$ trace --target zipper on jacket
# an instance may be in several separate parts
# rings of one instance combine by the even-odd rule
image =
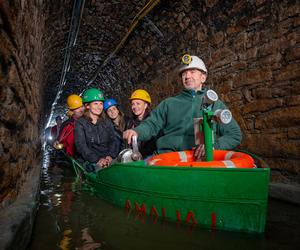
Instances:
[[[191,93],[192,97],[192,122],[194,122],[195,114],[195,107],[196,95],[196,91],[193,90]]]

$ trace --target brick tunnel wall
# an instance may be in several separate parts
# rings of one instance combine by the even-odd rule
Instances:
[[[42,101],[41,97],[42,91],[43,50],[42,45],[42,38],[44,31],[44,17],[41,12],[42,4],[38,1],[24,1],[16,3],[16,1],[0,1],[0,83],[0,152],[1,156],[0,161],[0,208],[10,204],[17,196],[24,182],[28,181],[28,175],[33,168],[40,169],[40,151],[41,146],[40,135],[40,120]]]

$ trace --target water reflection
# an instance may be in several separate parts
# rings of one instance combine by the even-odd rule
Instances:
[[[82,234],[81,241],[82,239],[82,246],[77,249],[86,250],[91,250],[100,248],[102,246],[101,243],[95,242],[91,235],[90,236],[89,229],[87,228],[85,228],[81,230]]]
[[[41,203],[34,230],[31,244],[29,249],[139,249],[147,250],[158,249],[226,249],[293,249],[300,244],[299,229],[300,222],[299,207],[293,205],[271,200],[269,204],[269,214],[266,229],[266,233],[262,235],[204,230],[183,224],[178,224],[150,218],[137,213],[113,206],[82,190],[86,190],[86,186],[76,177],[71,168],[63,167],[57,164],[53,164],[43,170],[41,190]]]

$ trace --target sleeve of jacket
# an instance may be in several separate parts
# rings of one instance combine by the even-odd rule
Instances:
[[[230,150],[236,148],[241,142],[242,138],[242,134],[239,126],[236,121],[233,118],[232,120],[229,124],[225,125],[220,124],[218,131],[219,137],[217,137],[214,144],[214,148],[217,149]]]
[[[238,124],[234,118],[232,118],[232,121],[228,124],[217,124],[217,129],[216,134],[217,132],[217,138],[215,138],[214,147],[215,149],[230,150],[235,148],[240,144],[242,139],[242,135],[241,130]],[[220,101],[220,105],[222,109],[228,109],[226,105]]]
[[[109,135],[110,140],[108,152],[109,152],[109,154],[113,159],[117,157],[119,149],[118,144],[118,139],[116,134],[114,130],[115,130],[113,126],[112,122],[108,121],[106,121],[107,125],[107,132]]]
[[[157,108],[152,111],[151,112],[148,118],[141,122],[142,123],[133,129],[138,133],[138,136],[139,140],[144,141],[150,140],[152,137],[157,136],[159,132],[163,129],[166,122],[166,120],[167,106],[165,101],[164,101],[159,104]]]
[[[98,161],[99,160],[97,155],[90,150],[88,145],[86,136],[85,135],[85,130],[84,125],[83,125],[81,120],[79,118],[75,124],[74,137],[75,135],[75,145],[78,152],[83,159],[84,160],[93,163],[97,163]]]
[[[58,141],[61,143],[65,143],[67,139],[67,138],[72,131],[70,130],[72,129],[71,124],[68,124],[66,125],[61,129],[58,137]]]

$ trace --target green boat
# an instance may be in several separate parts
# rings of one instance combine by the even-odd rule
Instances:
[[[159,219],[175,221],[179,223],[189,223],[214,230],[224,230],[257,233],[263,233],[265,229],[268,195],[268,188],[270,168],[254,168],[254,160],[247,154],[231,151],[213,150],[212,125],[217,115],[225,125],[231,120],[231,114],[229,110],[223,110],[217,114],[208,109],[204,109],[202,122],[200,128],[204,133],[205,161],[198,162],[194,160],[193,150],[161,154],[154,156],[147,160],[147,164],[138,158],[141,158],[137,145],[137,138],[133,138],[132,144],[133,148],[130,158],[137,161],[122,163],[116,163],[109,167],[97,172],[88,173],[83,166],[73,159],[71,160],[77,174],[82,173],[96,194],[105,200],[130,211],[134,211],[140,215],[150,215],[154,220]],[[210,94],[214,97],[218,95],[214,92]],[[121,154],[125,159],[126,152]]]
[[[188,223],[213,230],[224,230],[257,233],[263,233],[265,228],[268,194],[269,168],[251,168],[247,169],[233,168],[205,168],[162,166],[147,166],[143,160],[129,163],[117,163],[96,173],[88,173],[78,162],[71,158],[75,171],[82,173],[94,192],[103,199],[129,211],[133,211],[141,215],[150,215],[154,220],[159,219]]]

